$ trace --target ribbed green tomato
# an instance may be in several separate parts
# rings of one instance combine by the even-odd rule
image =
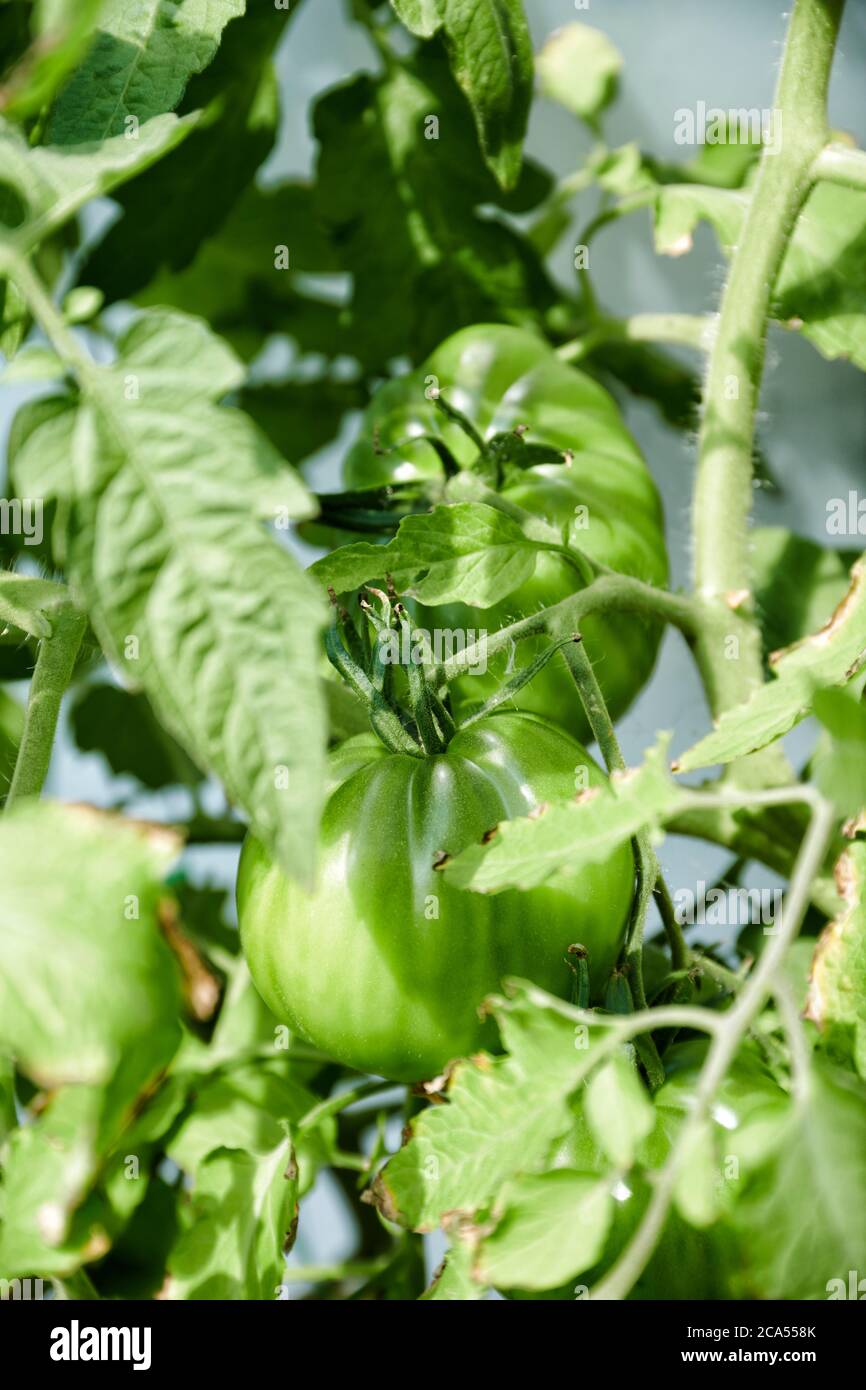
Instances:
[[[467,434],[438,410],[428,395],[434,386],[471,421],[484,441],[526,425],[526,443],[569,454],[570,461],[504,467],[498,490],[508,500],[566,530],[569,540],[593,559],[617,571],[660,585],[667,581],[667,565],[660,500],[652,478],[610,395],[589,377],[559,360],[546,343],[525,331],[503,325],[483,325],[459,331],[436,350],[424,367],[379,389],[366,413],[360,438],[346,456],[343,484],[350,489],[443,477],[443,452],[461,469],[472,469],[479,451]],[[586,646],[613,718],[623,713],[652,672],[660,636],[660,627],[631,614],[589,615],[582,624]],[[569,596],[582,586],[573,566],[557,555],[541,554],[530,579],[492,608],[479,610],[456,604],[418,612],[418,622],[429,629],[492,631]],[[584,740],[590,732],[563,659],[557,658],[514,699],[517,707],[545,714]],[[450,686],[456,712],[481,703],[502,683],[511,664],[532,661],[544,644],[539,639],[522,642],[516,659],[507,650],[491,659],[487,673],[466,675]]]
[[[493,1028],[478,1018],[478,1005],[507,975],[523,976],[560,995],[568,992],[571,976],[563,957],[572,942],[588,948],[593,987],[600,991],[617,955],[629,912],[633,882],[632,851],[622,846],[606,861],[534,890],[486,896],[455,888],[435,866],[442,854],[457,854],[502,820],[527,814],[546,801],[570,796],[577,785],[601,783],[604,775],[574,738],[535,715],[507,711],[455,733],[445,753],[425,758],[390,752],[372,735],[357,735],[331,754],[329,791],[320,833],[318,886],[311,894],[286,878],[256,839],[246,840],[238,876],[239,921],[243,947],[256,986],[275,1015],[299,1035],[344,1064],[400,1081],[436,1076],[450,1060],[496,1042]]]

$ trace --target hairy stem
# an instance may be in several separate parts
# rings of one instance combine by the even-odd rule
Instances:
[[[557,637],[572,632],[589,612],[626,611],[674,624],[691,642],[696,635],[701,615],[700,607],[690,597],[661,589],[625,575],[611,573],[599,576],[587,587],[549,607],[498,630],[450,657],[444,664],[444,676],[450,681],[481,661],[519,641],[538,636],[547,630]]]
[[[752,503],[755,420],[764,363],[765,336],[774,284],[790,238],[812,182],[814,162],[827,141],[826,96],[832,59],[844,0],[795,0],[775,97],[776,121],[781,121],[781,147],[764,149],[739,244],[733,255],[707,371],[693,508],[695,593],[707,606],[708,621],[699,634],[696,656],[714,716],[744,701],[763,681],[760,635],[751,613],[748,524]],[[765,780],[783,780],[787,771],[779,750],[748,765],[762,770]],[[742,781],[756,780],[748,771]]]
[[[831,143],[824,148],[816,159],[812,169],[813,179],[826,181],[861,190],[866,190],[866,151],[840,143]]]
[[[558,357],[567,362],[576,363],[588,356],[598,347],[613,342],[646,342],[669,343],[687,346],[700,351],[709,351],[715,334],[716,320],[712,315],[694,315],[683,313],[660,313],[637,314],[625,319],[605,318],[593,323],[587,333],[561,345],[556,351]]]

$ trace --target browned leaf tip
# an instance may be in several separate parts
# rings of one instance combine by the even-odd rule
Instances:
[[[769,659],[770,666],[775,666],[783,658],[801,647],[814,645],[818,647],[827,645],[833,638],[839,627],[843,625],[859,597],[859,592],[866,579],[866,566],[861,558],[854,564],[850,572],[851,581],[848,589],[825,624],[815,633],[803,638],[787,647],[771,652]]]
[[[181,968],[183,993],[186,1006],[193,1017],[200,1021],[206,1021],[212,1017],[220,998],[220,985],[195,946],[182,930],[177,907],[173,899],[165,898],[160,900],[158,907],[158,922],[165,938]]]

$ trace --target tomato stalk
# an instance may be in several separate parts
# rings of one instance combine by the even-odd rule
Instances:
[[[695,593],[706,606],[706,620],[697,638],[696,657],[714,716],[745,701],[764,681],[760,633],[753,615],[748,525],[752,506],[755,422],[764,363],[766,331],[774,287],[791,235],[813,182],[815,163],[828,140],[826,101],[831,64],[845,0],[795,0],[773,105],[781,116],[782,148],[763,151],[743,228],[722,297],[717,330],[708,361],[693,507]],[[744,785],[789,780],[790,774],[780,749],[776,747],[742,763],[734,774]],[[732,638],[736,638],[736,659],[728,659]]]

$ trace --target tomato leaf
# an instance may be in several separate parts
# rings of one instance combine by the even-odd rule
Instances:
[[[866,562],[862,558],[852,567],[850,587],[827,624],[820,631],[770,657],[775,679],[757,689],[747,703],[725,712],[719,720],[715,729],[677,759],[675,769],[683,772],[717,763],[726,763],[763,747],[789,731],[809,712],[816,690],[841,684],[854,675],[866,659]]]
[[[445,1213],[458,1209],[471,1212],[493,1201],[510,1177],[542,1168],[554,1141],[569,1131],[573,1120],[567,1101],[593,1064],[590,1036],[556,1010],[556,1001],[534,986],[516,983],[513,998],[495,1000],[494,1011],[508,1055],[503,1058],[480,1057],[460,1062],[452,1072],[447,1092],[448,1104],[429,1107],[414,1121],[409,1142],[389,1162],[374,1184],[374,1197],[385,1215],[414,1229],[433,1230]]]
[[[23,249],[30,249],[73,217],[89,200],[108,193],[146,168],[188,137],[196,125],[200,112],[180,118],[169,114],[154,117],[141,126],[137,140],[116,136],[96,146],[29,146],[23,135],[7,123],[0,121],[0,154],[4,183],[20,196],[24,210],[23,220],[15,228],[16,243]]]
[[[13,773],[24,724],[24,710],[17,700],[4,688],[0,685],[0,807],[3,806]]]
[[[833,688],[822,690],[815,695],[813,704],[814,714],[823,727],[811,761],[811,770],[815,781],[825,796],[832,800],[841,816],[852,819],[866,809],[866,706],[855,688],[862,683],[857,679],[850,690]]]
[[[73,490],[67,527],[68,562],[104,648],[131,687],[143,688],[160,719],[202,769],[215,771],[289,874],[311,876],[324,762],[325,715],[318,673],[318,633],[326,614],[315,586],[288,552],[264,534],[260,518],[283,525],[314,510],[304,485],[242,412],[218,407],[204,396],[208,389],[218,396],[237,378],[236,363],[199,323],[174,314],[157,314],[134,326],[121,342],[118,363],[98,375],[79,408],[51,418],[27,436],[12,465],[22,495],[49,496]],[[194,347],[204,370],[190,379],[199,393],[177,390]]]
[[[223,221],[215,204],[216,189],[203,193],[199,204],[208,209],[207,226],[191,263],[190,215],[181,226],[155,225],[153,217],[144,218],[145,198],[154,194],[146,178],[137,181],[122,196],[127,215],[97,248],[83,273],[96,279],[111,298],[125,298],[135,293],[138,304],[155,306],[172,305],[188,313],[207,318],[212,328],[226,337],[246,360],[255,355],[271,330],[289,333],[303,349],[336,357],[343,346],[340,305],[298,292],[299,276],[307,272],[323,274],[339,270],[339,262],[317,221],[311,186],[293,182],[271,189],[245,188]],[[334,400],[315,398],[313,381],[255,390],[251,395],[266,399],[275,413],[283,392],[289,396],[285,411],[297,431],[317,431],[326,442],[339,391],[351,383],[325,378],[324,387],[334,391]],[[293,460],[311,451],[293,436],[285,449]],[[200,157],[193,170],[178,172],[178,181],[199,180],[202,162]],[[172,166],[183,156],[192,164],[197,154],[192,144],[172,157]],[[220,168],[221,193],[226,192],[225,165]],[[215,134],[208,126],[208,158]],[[353,404],[363,405],[356,386]],[[158,171],[160,179],[167,173],[164,161]],[[279,256],[284,247],[288,267]],[[144,237],[143,222],[151,236]]]
[[[487,607],[506,596],[532,575],[540,549],[511,518],[489,505],[477,503],[460,503],[437,507],[428,514],[407,516],[401,523],[396,537],[384,547],[362,543],[342,547],[312,565],[312,573],[340,594],[356,590],[369,581],[390,573],[398,589],[405,589],[424,603],[462,601],[477,607]]]
[[[49,128],[49,141],[60,146],[97,142],[129,132],[129,118],[140,125],[178,105],[190,77],[207,66],[216,53],[225,25],[245,11],[245,0],[212,0],[204,7],[195,0],[179,0],[179,4],[161,0],[140,0],[133,6],[125,0],[106,0],[93,47],[54,105]]]
[[[400,20],[413,35],[423,38],[429,38],[440,28],[442,21],[441,0],[391,0],[392,7]]]
[[[747,1265],[752,1280],[764,1298],[792,1300],[847,1296],[848,1271],[859,1269],[866,1244],[866,1089],[856,1078],[823,1065],[814,1067],[806,1099],[793,1109],[771,1157],[753,1177],[734,1211],[744,1237]],[[834,1292],[842,1285],[845,1293]]]
[[[31,19],[32,43],[12,70],[4,76],[2,107],[4,114],[19,120],[35,115],[50,102],[72,69],[79,63],[93,39],[107,0],[54,0],[34,5]]]
[[[118,198],[123,214],[88,256],[81,272],[85,283],[97,285],[110,301],[138,296],[143,304],[170,304],[209,316],[214,299],[228,300],[242,291],[243,283],[218,255],[216,265],[210,264],[209,302],[192,304],[166,291],[174,274],[194,276],[198,263],[186,270],[206,240],[221,237],[223,225],[244,192],[250,190],[256,171],[273,148],[279,119],[279,101],[271,56],[297,6],[288,11],[257,3],[248,7],[244,16],[230,23],[212,66],[190,83],[183,109],[202,108],[201,122],[188,141],[122,190]],[[249,257],[257,257],[262,277],[274,263],[275,245],[288,241],[294,251],[302,220],[292,218],[288,227],[268,244],[263,242],[264,225],[249,244]],[[253,299],[242,314],[246,324],[257,316]],[[252,229],[248,223],[240,234],[246,236]],[[219,331],[222,325],[212,318],[212,326]]]
[[[632,1165],[638,1145],[652,1130],[655,1124],[655,1112],[632,1062],[624,1054],[618,1054],[595,1071],[587,1084],[583,1105],[585,1115],[596,1141],[619,1169],[626,1169]]]
[[[756,612],[764,640],[764,649],[768,653],[792,644],[818,630],[829,618],[847,591],[850,568],[857,558],[857,552],[827,549],[806,538],[794,534],[782,527],[757,527],[750,532],[751,580]]]
[[[685,1148],[674,1190],[674,1202],[681,1215],[692,1225],[700,1229],[711,1225],[719,1214],[720,1202],[720,1176],[713,1127],[708,1119],[698,1124],[685,1141]]]
[[[171,1299],[273,1299],[282,1274],[285,1252],[293,1238],[297,1212],[297,1170],[291,1138],[284,1138],[274,1149],[262,1155],[226,1147],[215,1150],[199,1165],[189,1221],[169,1258],[170,1280],[166,1294]]]
[[[595,128],[600,113],[614,98],[623,61],[619,52],[602,31],[581,23],[571,23],[553,32],[537,56],[536,67],[543,93]]]
[[[453,72],[471,107],[484,157],[502,187],[507,189],[515,187],[521,168],[522,147],[532,95],[533,61],[531,41],[521,0],[438,0],[445,39]]]
[[[479,1301],[485,1297],[484,1289],[472,1276],[473,1251],[469,1242],[458,1238],[452,1242],[444,1261],[435,1272],[430,1285],[421,1296],[419,1301]]]
[[[178,1042],[179,991],[173,958],[156,925],[162,875],[180,845],[168,832],[154,843],[131,829],[87,814],[45,805],[30,805],[6,814],[0,829],[0,877],[5,885],[0,911],[0,1046],[15,1057],[21,1070],[49,1090],[65,1082],[105,1086],[103,1125],[110,1128],[119,1113],[172,1054]]]
[[[515,187],[506,197],[477,152],[471,120],[438,46],[430,46],[378,79],[364,74],[320,97],[314,108],[314,133],[319,144],[315,203],[318,219],[339,256],[342,269],[353,276],[350,302],[340,306],[341,351],[350,352],[368,366],[384,370],[392,357],[405,354],[416,363],[455,329],[470,324],[503,320],[537,326],[558,296],[536,252],[495,212],[478,213],[482,204],[522,212],[538,203],[550,187],[548,176],[529,163]]]
[[[144,695],[131,693],[110,685],[89,686],[77,699],[70,712],[70,719],[77,746],[84,752],[102,751],[113,774],[134,776],[145,786],[155,789],[175,783],[193,786],[203,781],[201,772],[155,717],[152,708]]]
[[[415,36],[427,39],[442,31],[453,73],[473,112],[478,138],[484,157],[503,189],[513,188],[520,173],[522,147],[532,94],[533,68],[531,42],[521,0],[391,0],[398,17]]]
[[[866,196],[862,191],[819,181],[809,196],[797,222],[775,285],[772,311],[776,318],[802,328],[802,332],[826,358],[843,357],[866,370],[866,279],[864,253],[866,242]],[[699,220],[707,219],[715,229],[725,256],[738,242],[749,203],[750,192],[694,185],[670,184],[659,189],[656,214],[656,250],[676,256],[691,250],[693,230]]]
[[[580,865],[604,861],[617,846],[627,841],[640,829],[675,814],[682,806],[682,793],[666,772],[666,738],[648,752],[644,765],[622,776],[615,775],[609,787],[603,787],[565,803],[551,803],[538,816],[502,821],[485,843],[469,847],[444,866],[443,872],[452,883],[476,892],[495,893],[511,888],[526,890],[555,879],[558,873],[575,870]]]
[[[474,1268],[475,1277],[500,1288],[552,1289],[595,1265],[601,1256],[612,1219],[614,1202],[610,1180],[599,1181],[594,1175],[556,1168],[545,1174],[520,1176],[501,1196],[502,1214],[493,1232],[481,1241]]]
[[[65,587],[52,581],[0,570],[0,623],[11,625],[36,638],[45,638],[50,636],[52,630],[50,617],[52,610],[68,602],[69,596]]]
[[[100,1198],[88,1194],[94,1183],[101,1151],[96,1138],[103,1095],[99,1087],[76,1085],[62,1087],[52,1098],[38,1121],[13,1130],[4,1159],[4,1219],[0,1226],[0,1265],[6,1278],[39,1274],[61,1276],[72,1273],[86,1261],[104,1255],[110,1244],[106,1227],[109,1214]]]
[[[834,1055],[853,1060],[861,1076],[866,1079],[866,933],[866,841],[858,840],[843,854],[837,866],[836,875],[844,906],[839,916],[823,930],[818,940],[812,963],[806,1012],[821,1030],[824,1046]]]
[[[285,1124],[296,1125],[316,1104],[318,1098],[304,1086],[286,1074],[286,1063],[275,1056],[274,1060],[234,1066],[224,1073],[219,1071],[196,1082],[193,1104],[170,1136],[166,1151],[173,1161],[194,1178],[202,1164],[215,1149],[225,1147],[263,1156],[280,1144]],[[336,1121],[330,1116],[319,1126],[295,1136],[295,1148],[298,1170],[299,1196],[311,1187],[318,1167],[327,1160],[336,1138]]]

